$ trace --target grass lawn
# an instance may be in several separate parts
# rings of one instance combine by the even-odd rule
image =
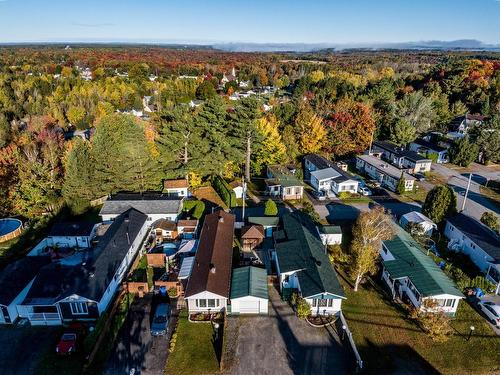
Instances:
[[[463,374],[480,374],[493,373],[499,369],[498,354],[500,350],[500,340],[482,317],[465,302],[461,301],[456,317],[451,324],[455,332],[446,343],[435,343],[416,325],[406,318],[406,313],[402,308],[395,305],[377,284],[367,283],[356,292],[343,280],[347,299],[343,303],[343,310],[366,369],[371,373],[388,373],[396,370],[403,373],[422,372],[426,373]],[[466,341],[470,326],[474,326],[475,330],[470,341]]]
[[[204,375],[219,373],[219,365],[212,341],[213,329],[211,324],[205,323],[192,323],[188,321],[186,309],[180,313],[177,329],[177,341],[173,352],[169,354],[165,370],[165,374],[172,375]]]

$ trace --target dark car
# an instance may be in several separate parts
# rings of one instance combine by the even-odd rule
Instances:
[[[64,333],[61,338],[56,347],[56,353],[59,355],[68,355],[73,354],[76,350],[77,333]]]
[[[168,331],[168,327],[170,314],[170,305],[166,303],[159,303],[156,307],[152,322],[151,323],[151,335],[156,336],[166,335]]]
[[[420,173],[416,173],[414,176],[419,180],[417,181],[425,181],[425,175]]]

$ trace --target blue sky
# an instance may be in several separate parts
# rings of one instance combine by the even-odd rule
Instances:
[[[435,40],[477,39],[487,43],[500,44],[500,0],[334,0],[328,1],[264,0],[229,1],[201,0],[64,0],[0,0],[0,42],[49,41],[162,41],[202,43],[207,42],[223,42],[332,43],[393,42]]]

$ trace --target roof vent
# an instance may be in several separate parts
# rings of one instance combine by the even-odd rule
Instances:
[[[213,274],[217,273],[216,272],[216,268],[214,264],[212,263],[211,262],[209,266],[210,268],[210,272]]]
[[[222,216],[219,217],[219,222],[222,223],[224,223],[224,217]]]
[[[94,272],[90,272],[89,275],[90,278],[93,278],[95,276]]]

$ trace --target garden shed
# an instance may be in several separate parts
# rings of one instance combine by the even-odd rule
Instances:
[[[265,269],[250,266],[238,268],[233,270],[231,285],[231,291],[230,295],[231,305],[230,314],[268,314],[268,298],[267,273]]]

